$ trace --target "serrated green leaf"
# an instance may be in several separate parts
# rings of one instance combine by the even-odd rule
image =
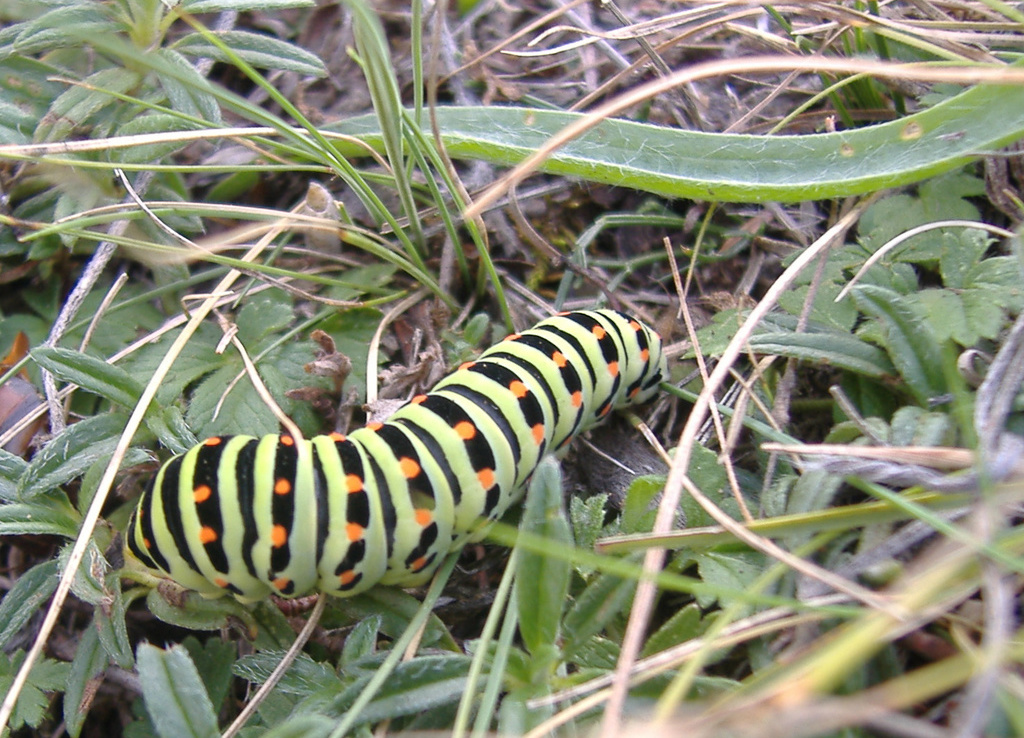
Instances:
[[[913,308],[911,301],[890,290],[870,285],[857,285],[851,293],[859,308],[868,315],[878,318],[882,327],[888,353],[901,378],[922,405],[927,405],[930,400],[943,396],[948,390],[943,372],[943,358],[938,340],[928,325]]]
[[[307,654],[299,654],[274,689],[281,692],[305,697],[324,688],[334,689],[336,693],[341,691],[344,685],[330,666],[315,661]],[[265,651],[240,658],[231,670],[235,675],[256,684],[264,684],[285,655],[285,651]]]
[[[101,673],[107,664],[107,653],[101,648],[99,637],[95,628],[86,627],[80,635],[68,677],[63,703],[64,720],[68,734],[75,738],[79,735],[88,713],[82,710],[82,702],[91,681]]]
[[[465,689],[470,660],[466,656],[464,655],[424,656],[399,664],[376,696],[358,716],[360,723],[374,723],[416,713],[459,701]],[[334,713],[340,714],[346,711],[362,690],[365,681],[361,679],[338,696],[331,706]]]
[[[136,404],[142,392],[142,386],[122,368],[85,353],[69,349],[52,347],[39,347],[31,351],[32,359],[43,368],[49,371],[60,379],[77,385],[81,388],[105,398],[115,404],[130,408]]]
[[[704,631],[703,614],[700,607],[694,603],[690,603],[677,611],[649,637],[644,645],[642,656],[647,657],[683,643],[697,637]]]
[[[175,646],[166,651],[147,644],[140,644],[137,655],[138,670],[146,707],[154,725],[162,738],[219,738],[217,719],[201,679],[185,648]]]
[[[629,608],[637,582],[602,574],[595,577],[575,600],[564,618],[565,641],[563,651],[567,657],[571,656],[581,645],[600,632],[610,623]]]
[[[554,646],[558,641],[563,611],[565,607],[571,570],[570,564],[564,560],[525,550],[518,551],[519,560],[516,581],[520,634],[527,649],[536,658],[545,647]],[[549,457],[542,461],[535,471],[529,487],[520,529],[550,540],[556,545],[571,546],[572,538],[562,511],[562,490],[561,475],[558,463]]]
[[[321,77],[326,76],[326,68],[318,57],[288,42],[265,35],[239,30],[220,32],[218,36],[240,58],[254,67],[262,69],[289,71],[308,76]],[[198,33],[187,35],[174,44],[174,51],[194,57],[212,58],[218,61],[230,63],[231,59],[218,47],[212,44]]]
[[[728,552],[709,551],[696,555],[701,580],[707,584],[735,591],[746,591],[763,571],[765,563],[765,556],[758,552]],[[697,595],[697,602],[703,608],[709,608],[717,599],[724,606],[734,604],[731,598],[712,595]],[[750,606],[745,604],[740,606],[744,612],[749,611]]]
[[[378,635],[381,625],[381,617],[377,614],[359,621],[346,638],[339,662],[341,667],[367,657],[375,653]]]
[[[56,560],[50,560],[36,565],[21,575],[0,601],[0,649],[5,649],[8,643],[30,619],[34,617],[55,590],[59,576]]]
[[[47,710],[50,701],[43,692],[61,690],[66,681],[69,667],[66,663],[58,662],[44,657],[38,660],[34,665],[14,707],[8,726],[13,732],[27,725],[34,728],[38,727],[47,715]],[[0,695],[6,695],[12,685],[14,676],[24,661],[25,653],[19,650],[4,659],[0,659]]]
[[[58,488],[63,484],[79,476],[99,459],[109,457],[125,427],[126,417],[119,414],[104,414],[83,420],[69,427],[58,436],[52,439],[38,452],[19,481],[18,496],[24,500]]]
[[[593,550],[594,544],[601,534],[605,526],[605,509],[609,495],[601,494],[585,499],[574,496],[569,499],[570,517],[574,539],[577,547],[588,550]]]

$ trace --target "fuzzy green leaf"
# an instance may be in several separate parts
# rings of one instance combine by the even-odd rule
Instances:
[[[64,348],[39,347],[32,350],[31,355],[34,361],[60,379],[77,385],[82,389],[98,395],[117,405],[131,407],[135,405],[142,392],[142,386],[123,369],[88,354]]]
[[[77,535],[79,518],[77,511],[72,507],[66,496],[61,492],[36,496],[29,502],[0,505],[0,535],[57,535],[72,539]]]
[[[870,344],[846,333],[821,331],[804,333],[776,332],[757,333],[750,339],[750,346],[756,352],[762,354],[774,354],[809,362],[837,367],[875,378],[891,376],[896,372],[885,352]]]
[[[575,600],[564,619],[565,642],[562,650],[568,656],[573,654],[578,647],[600,632],[610,623],[629,608],[637,582],[603,574],[595,577]]]
[[[302,75],[320,77],[326,76],[326,68],[318,57],[292,44],[266,35],[237,30],[218,33],[219,38],[239,57],[254,67],[271,70],[291,71]],[[174,45],[174,50],[188,56],[212,58],[218,61],[227,62],[231,61],[223,51],[209,42],[199,34],[188,34]]]
[[[83,420],[71,426],[50,441],[37,453],[19,482],[18,494],[21,499],[28,499],[36,495],[53,490],[84,473],[94,462],[111,454],[126,424],[125,416],[118,414],[105,414]]]
[[[870,285],[859,285],[853,289],[853,297],[862,312],[880,319],[888,353],[901,378],[922,405],[927,405],[930,400],[940,397],[948,391],[943,373],[943,356],[938,340],[928,325],[913,308],[909,300],[890,290]]]
[[[179,647],[164,650],[148,644],[140,644],[137,656],[139,677],[147,710],[161,738],[219,738],[216,715],[201,679],[186,649]]]
[[[35,616],[56,588],[58,577],[57,561],[49,560],[34,566],[19,577],[0,602],[0,648],[5,648],[12,637],[18,633],[28,620]]]

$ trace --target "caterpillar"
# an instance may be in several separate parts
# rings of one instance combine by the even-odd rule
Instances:
[[[319,591],[344,598],[380,583],[410,587],[426,582],[445,554],[479,533],[480,524],[498,519],[518,499],[544,454],[562,450],[574,436],[601,421],[613,409],[650,400],[667,373],[661,338],[646,325],[620,312],[604,309],[563,313],[505,339],[441,380],[429,393],[415,397],[383,423],[373,423],[345,435],[334,433],[297,441],[289,435],[213,437],[165,463],[147,485],[126,531],[127,550],[148,567],[209,598],[229,593],[246,603],[274,594],[291,598]]]

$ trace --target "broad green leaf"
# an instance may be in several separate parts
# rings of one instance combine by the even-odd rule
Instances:
[[[536,658],[542,651],[555,645],[558,640],[562,615],[566,603],[571,567],[567,561],[524,549],[518,551],[519,560],[515,586],[518,602],[520,635],[528,651]],[[571,545],[572,538],[562,510],[562,493],[561,474],[557,463],[548,456],[536,469],[529,487],[520,530],[540,536],[559,546]]]
[[[78,532],[79,516],[66,497],[61,491],[53,494],[39,495],[29,502],[0,505],[0,535],[56,535],[74,539]]]
[[[470,659],[461,655],[445,655],[441,656],[423,656],[399,664],[377,695],[358,716],[360,723],[374,723],[416,713],[459,701],[465,688]],[[360,679],[336,698],[331,709],[338,714],[345,712],[362,690],[364,682]]]
[[[125,605],[122,591],[119,587],[113,589],[94,611],[94,623],[104,650],[114,662],[123,668],[131,669],[134,664],[134,657],[132,651],[132,645],[128,637],[125,615]]]
[[[290,43],[265,35],[239,30],[221,32],[216,35],[240,58],[254,67],[262,69],[290,71],[306,76],[322,77],[326,75],[326,68],[318,57]],[[189,34],[174,44],[174,51],[190,56],[210,58],[224,62],[231,62],[221,49],[210,43],[199,34]]]
[[[28,620],[36,616],[55,589],[59,578],[56,560],[50,560],[36,565],[21,575],[0,601],[0,647],[5,649],[10,639],[18,633]]]
[[[642,655],[646,657],[688,641],[699,636],[704,630],[704,625],[701,608],[693,602],[677,611],[649,637],[644,645]]]
[[[758,333],[751,337],[749,345],[758,354],[774,354],[817,364],[832,366],[876,378],[891,376],[896,372],[884,351],[847,333],[819,331],[802,333],[780,332]]]
[[[139,677],[147,710],[161,738],[219,738],[216,714],[197,671],[186,650],[179,646],[164,650],[148,644],[141,644],[138,649],[137,658]]]
[[[83,420],[71,426],[47,443],[35,456],[19,482],[18,494],[21,499],[30,499],[36,495],[48,492],[79,476],[99,459],[109,457],[125,427],[126,417],[119,414],[104,414]]]
[[[870,285],[857,285],[851,293],[861,311],[879,319],[889,355],[900,376],[920,403],[926,406],[930,400],[943,396],[947,390],[943,369],[943,355],[937,338],[909,301],[893,291]]]
[[[765,556],[759,552],[728,552],[708,551],[697,556],[698,568],[702,580],[708,584],[719,587],[724,590],[743,591],[748,590],[758,576],[762,573],[765,566]],[[725,606],[733,603],[731,597],[718,595],[697,595],[697,602],[705,610],[717,600]],[[751,605],[742,605],[743,610],[747,611]]]
[[[39,347],[32,350],[31,355],[34,361],[60,379],[77,385],[81,388],[105,398],[111,402],[129,408],[135,405],[142,392],[142,388],[138,382],[123,369],[88,354],[65,348]]]
[[[593,636],[601,632],[605,627],[629,608],[636,585],[635,581],[602,574],[595,577],[575,600],[566,615],[564,621],[565,642],[563,650],[567,657]]]
[[[332,688],[339,693],[344,686],[332,667],[314,660],[306,654],[299,654],[276,686],[275,690],[304,697],[325,688]],[[263,651],[258,653],[240,658],[235,664],[232,671],[235,675],[255,684],[264,684],[283,657],[286,651]]]
[[[362,620],[354,627],[345,640],[339,662],[342,667],[357,660],[365,658],[375,653],[378,635],[381,625],[381,618],[377,615],[373,615]]]
[[[607,120],[559,150],[542,165],[541,170],[675,197],[737,202],[798,201],[849,196],[912,183],[958,167],[986,151],[998,149],[1024,134],[1024,86],[979,85],[922,112],[887,123],[825,134],[773,136],[702,133],[622,120]],[[439,130],[448,154],[457,159],[481,159],[501,164],[517,164],[583,114],[507,106],[486,107],[441,107],[436,111]],[[379,125],[375,116],[362,116],[327,127],[382,149]],[[338,151],[348,156],[364,156],[357,145],[337,143]]]

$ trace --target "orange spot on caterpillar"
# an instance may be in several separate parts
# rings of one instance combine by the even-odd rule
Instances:
[[[286,478],[282,478],[276,479],[273,490],[276,495],[288,495],[292,490],[292,483]]]
[[[349,570],[342,572],[338,577],[340,585],[348,585],[352,583],[356,577],[356,572],[353,570]]]
[[[279,441],[282,445],[287,446],[294,446],[295,443],[294,438],[289,435],[281,435]]]
[[[453,427],[457,434],[462,440],[467,441],[475,437],[477,431],[475,425],[468,421],[461,421]]]
[[[200,529],[199,536],[199,542],[205,545],[215,541],[219,538],[216,530],[209,526],[204,526]]]
[[[619,364],[616,360],[608,363],[607,367],[610,375],[614,377],[618,376],[619,372]]]
[[[634,331],[639,332],[642,327],[639,322],[634,319],[629,320],[629,325]]]
[[[565,356],[559,351],[555,351],[551,356],[552,361],[560,368],[564,368],[567,364],[567,360]]]
[[[573,407],[577,408],[581,407],[582,403],[582,392],[578,390],[573,392],[571,398],[571,403]]]
[[[495,477],[494,470],[490,469],[481,469],[477,475],[479,481],[484,490],[489,490],[494,484]]]
[[[144,537],[143,542],[144,547],[148,550],[152,548],[152,542],[149,538],[145,538]]]
[[[413,459],[408,457],[404,457],[398,462],[403,475],[407,479],[412,479],[419,475],[421,470],[420,464]]]
[[[338,432],[331,432],[328,437],[333,441],[337,443],[345,442],[346,438],[344,434]]]
[[[199,485],[193,489],[193,498],[195,503],[198,504],[205,502],[212,496],[212,489],[207,485]]]
[[[345,480],[346,490],[349,494],[361,492],[363,491],[364,485],[363,479],[359,476],[354,474],[347,474]]]
[[[228,587],[228,580],[221,578],[215,578],[213,581],[215,585],[223,589]]]
[[[538,446],[544,440],[545,432],[544,425],[539,423],[533,426],[531,430],[534,441]]]
[[[426,566],[427,562],[426,557],[420,557],[411,563],[410,570],[413,572],[417,572],[421,570]]]
[[[364,527],[355,523],[348,523],[346,526],[346,534],[350,542],[356,542],[362,539],[364,534]]]
[[[640,392],[640,388],[636,387],[631,390],[628,395],[630,399],[634,398]]]
[[[367,423],[366,428],[373,431],[377,431],[384,426],[381,422],[375,422]]]
[[[410,404],[421,404],[426,401],[428,395],[424,394],[420,394],[415,396],[410,400]]]
[[[421,527],[427,527],[433,520],[433,515],[431,510],[419,508],[415,510],[415,517],[417,524]]]
[[[203,445],[211,447],[220,445],[224,440],[220,437],[212,437],[207,439],[203,443]]]
[[[285,527],[279,523],[273,526],[271,533],[271,543],[274,548],[280,548],[286,544],[288,540],[288,533]]]
[[[291,583],[290,579],[286,577],[277,577],[272,582],[273,587],[279,591],[279,592],[283,592]]]
[[[599,325],[592,326],[592,332],[595,337],[599,340],[604,339],[606,335],[606,331],[603,327]]]
[[[459,371],[466,370],[476,365],[476,361],[468,361],[461,364],[458,368]]]
[[[522,337],[520,333],[513,333],[515,334],[511,334],[503,339],[503,343],[505,341],[513,341],[518,340]]]
[[[529,391],[525,384],[519,380],[514,380],[509,384],[509,389],[517,399],[521,399],[527,395]]]
[[[641,350],[640,355],[641,359],[645,362],[649,360],[649,358],[650,354],[649,349],[645,348]]]

